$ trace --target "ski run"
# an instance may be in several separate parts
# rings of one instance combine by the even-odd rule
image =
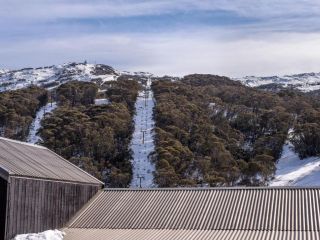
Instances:
[[[150,188],[155,186],[153,180],[153,172],[155,171],[155,167],[150,158],[150,153],[154,152],[153,129],[155,124],[153,118],[153,114],[154,102],[153,93],[151,89],[151,80],[149,77],[144,90],[140,91],[137,99],[135,105],[136,113],[134,117],[135,129],[132,138],[131,145],[131,149],[133,153],[133,158],[132,162],[133,170],[133,174],[131,183],[131,187],[134,188],[142,187],[143,188]]]
[[[41,140],[39,136],[37,134],[41,126],[41,121],[47,112],[48,113],[49,113],[56,109],[57,105],[55,102],[49,102],[44,106],[39,109],[37,113],[35,118],[32,123],[31,126],[29,134],[27,138],[27,142],[35,144],[36,143],[40,140]]]
[[[276,170],[274,178],[269,184],[271,186],[315,186],[319,185],[320,177],[320,157],[311,157],[303,159],[300,159],[298,155],[294,150],[294,147],[290,141],[288,140],[283,147],[282,154],[276,165]],[[292,131],[291,128],[288,133],[289,139]]]
[[[39,109],[36,116],[31,125],[29,134],[27,138],[27,142],[35,144],[41,140],[41,139],[37,134],[41,126],[41,121],[44,117],[46,113],[50,113],[51,112],[57,108],[57,106],[56,102],[49,102],[44,106]],[[109,103],[108,99],[104,99],[95,99],[95,105],[102,105],[109,104]]]

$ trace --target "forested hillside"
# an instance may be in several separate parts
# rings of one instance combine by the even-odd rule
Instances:
[[[40,107],[44,105],[47,101],[48,96],[46,90],[42,88],[33,86],[28,88],[14,91],[2,92],[0,94],[0,135],[4,137],[25,141],[28,135],[30,126],[32,121]]]
[[[154,81],[153,88],[157,104],[155,109],[156,131],[156,162],[157,166],[156,181],[160,186],[191,186],[203,183],[207,183],[212,186],[233,185],[263,185],[273,176],[276,161],[280,156],[283,145],[286,141],[289,129],[293,129],[292,138],[296,149],[302,157],[307,156],[313,156],[319,154],[319,101],[299,92],[283,90],[277,93],[273,93],[247,87],[224,77],[209,75],[189,75],[178,81],[173,82],[165,80]]]
[[[136,81],[132,81],[122,77],[117,81],[109,82],[105,82],[101,89],[105,91],[99,92],[99,97],[108,97],[110,104],[103,105],[94,105],[94,101],[98,94],[98,88],[94,83],[78,82],[74,81],[61,85],[56,92],[56,96],[58,103],[58,109],[44,119],[40,131],[40,135],[43,140],[42,144],[60,154],[64,157],[100,179],[107,182],[108,185],[114,187],[126,187],[129,183],[131,179],[131,166],[130,161],[131,155],[128,147],[133,130],[133,126],[132,119],[134,111],[134,103],[141,85]]]
[[[281,154],[285,143],[289,139],[295,150],[301,158],[320,156],[320,98],[317,92],[304,93],[294,89],[278,88],[274,91],[269,88],[254,88],[245,86],[228,78],[211,75],[200,75],[194,74],[180,79],[168,77],[159,78],[152,77],[152,91],[154,92],[155,152],[150,155],[155,164],[154,183],[161,187],[190,186],[201,186],[266,185],[275,173],[275,165]],[[130,143],[134,128],[135,103],[139,92],[150,76],[123,74],[118,75],[116,80],[106,80],[77,81],[70,79],[52,90],[34,86],[0,93],[0,134],[5,137],[26,141],[34,120],[41,107],[53,100],[58,107],[51,113],[44,113],[39,132],[39,142],[107,183],[108,187],[128,187],[132,178],[132,155]],[[153,132],[153,127],[147,131]],[[101,104],[97,104],[99,98]]]

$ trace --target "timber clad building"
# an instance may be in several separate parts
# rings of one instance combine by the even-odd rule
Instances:
[[[0,215],[1,239],[10,239],[20,233],[35,232],[62,227],[66,233],[65,240],[207,240],[272,240],[276,239],[297,240],[320,240],[320,188],[292,188],[288,187],[274,188],[247,188],[149,189],[111,189],[99,190],[103,187],[101,182],[52,152],[45,148],[0,138]]]
[[[24,143],[6,139],[0,137],[0,235],[0,239],[11,239],[17,234],[35,232],[40,232],[45,230],[59,228],[63,227],[69,219],[102,188],[103,183],[69,162],[48,149],[43,147]]]

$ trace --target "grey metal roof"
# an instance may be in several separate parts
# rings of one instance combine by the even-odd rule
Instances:
[[[272,240],[270,239],[277,240],[302,240],[306,239],[311,240],[319,240],[320,236],[319,232],[309,231],[310,232],[286,231],[259,231],[237,230],[162,230],[156,229],[152,230],[130,229],[65,229],[66,235],[63,240],[86,240],[90,239],[99,240]]]
[[[151,229],[174,230],[220,230],[269,231],[283,231],[310,232],[314,231],[320,234],[320,188],[222,188],[210,188],[208,189],[151,189],[147,190],[117,189],[110,189],[102,191],[97,197],[70,222],[68,228],[111,229]]]
[[[0,176],[4,178],[9,176],[34,178],[73,182],[95,184],[104,184],[97,179],[66,160],[45,147],[12,140],[4,138],[0,138]]]

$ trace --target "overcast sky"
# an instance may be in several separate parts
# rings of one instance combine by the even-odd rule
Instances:
[[[210,73],[235,77],[249,75],[270,75],[306,72],[320,72],[320,1],[316,0],[156,0],[52,0],[0,0],[0,68],[10,68],[33,67],[63,63],[73,61],[84,61],[108,64],[120,70],[138,71],[148,71],[157,74],[183,75],[193,73]]]

